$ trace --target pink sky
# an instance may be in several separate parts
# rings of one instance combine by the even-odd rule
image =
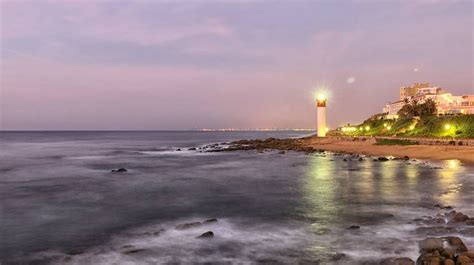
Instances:
[[[16,130],[77,129],[188,129],[211,128],[309,128],[315,126],[315,110],[311,95],[317,85],[327,85],[331,91],[328,114],[331,128],[349,122],[358,122],[372,114],[380,112],[385,102],[398,99],[398,87],[416,82],[430,82],[458,94],[473,94],[473,3],[469,1],[402,1],[398,2],[352,1],[337,2],[325,1],[280,2],[248,1],[154,2],[144,1],[122,2],[90,1],[3,1],[1,5],[1,46],[0,129]]]

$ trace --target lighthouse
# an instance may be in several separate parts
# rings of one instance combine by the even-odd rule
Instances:
[[[327,130],[326,115],[326,104],[327,100],[325,96],[323,94],[319,94],[317,97],[316,101],[317,109],[317,136],[320,137],[325,137],[326,135]]]

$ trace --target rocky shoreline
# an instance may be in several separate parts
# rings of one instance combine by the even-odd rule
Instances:
[[[278,139],[274,138],[236,141],[222,145],[216,144],[203,147],[198,151],[207,152],[216,152],[246,150],[255,150],[262,153],[266,150],[278,150],[282,152],[291,151],[310,153],[329,151],[338,154],[349,154],[382,157],[390,156],[391,157],[402,158],[411,157],[420,159],[435,160],[442,160],[457,159],[465,163],[474,164],[474,146],[456,146],[434,145],[377,145],[374,138],[365,138],[343,139],[335,137],[320,138],[312,136],[302,138]]]
[[[419,251],[419,257],[414,261],[407,257],[394,257],[381,260],[378,264],[389,265],[461,265],[474,264],[474,251],[469,251],[469,249],[458,235],[465,237],[474,237],[474,218],[453,210],[454,206],[442,206],[438,204],[432,207],[445,212],[439,213],[435,216],[425,216],[412,220],[410,223],[418,225],[414,233],[425,239],[419,241],[418,245]],[[289,139],[282,139],[270,138],[262,140],[258,139],[252,140],[241,140],[228,143],[210,145],[202,148],[201,152],[221,152],[244,151],[254,150],[260,153],[267,151],[276,150],[282,155],[289,151],[302,152],[307,154],[318,153],[324,154],[326,150],[322,148],[316,148],[308,144],[312,137]],[[392,160],[397,160],[410,161],[410,157],[406,155],[397,157],[376,156],[369,158],[374,161],[381,162]],[[357,160],[362,161],[368,158],[349,151],[340,151],[333,154],[336,155],[349,155],[343,160]],[[360,227],[355,225],[347,229],[357,229]]]

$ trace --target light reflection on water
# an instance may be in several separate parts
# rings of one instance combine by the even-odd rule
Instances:
[[[460,161],[456,159],[448,160],[443,162],[442,169],[438,170],[438,181],[441,186],[445,187],[449,190],[440,195],[441,204],[445,205],[452,205],[457,204],[460,189],[462,188],[462,184],[459,183],[457,177],[459,174],[463,173],[464,169]]]

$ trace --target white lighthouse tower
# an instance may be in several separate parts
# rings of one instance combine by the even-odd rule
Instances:
[[[326,104],[327,100],[325,96],[321,94],[317,96],[316,104],[317,106],[317,136],[320,137],[325,137],[326,135],[327,130],[326,111]]]

